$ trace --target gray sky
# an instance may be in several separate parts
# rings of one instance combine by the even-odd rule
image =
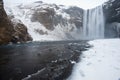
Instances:
[[[69,6],[70,5],[74,5],[85,9],[92,8],[101,4],[106,1],[108,0],[4,0],[5,5],[6,4],[7,4],[11,5],[9,4],[13,5],[22,3],[26,4],[37,1],[42,1],[48,3],[55,3],[59,5],[60,4]]]

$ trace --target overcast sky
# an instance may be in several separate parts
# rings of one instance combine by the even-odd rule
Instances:
[[[70,5],[74,5],[85,9],[92,8],[101,4],[106,1],[108,0],[4,0],[5,5],[6,4],[10,4],[13,5],[23,3],[25,4],[37,1],[42,1],[48,3],[55,3],[59,5],[60,4],[69,6]]]

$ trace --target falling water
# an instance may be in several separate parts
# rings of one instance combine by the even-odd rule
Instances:
[[[99,6],[93,9],[85,10],[84,12],[84,16],[83,20],[84,18],[83,25],[83,37],[86,39],[93,39],[100,38],[104,38],[104,19],[103,10],[103,6]]]

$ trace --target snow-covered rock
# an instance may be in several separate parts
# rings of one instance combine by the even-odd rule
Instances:
[[[61,5],[50,4],[44,3],[40,1],[35,2],[30,4],[26,4],[26,5],[21,4],[17,6],[5,6],[5,9],[8,15],[20,20],[27,28],[29,33],[32,37],[34,41],[49,40],[61,40],[76,39],[80,39],[80,30],[82,26],[83,12],[84,11],[80,8],[76,7],[68,7]]]

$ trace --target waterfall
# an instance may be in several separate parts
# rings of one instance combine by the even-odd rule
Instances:
[[[104,19],[103,10],[103,6],[101,6],[103,5],[99,6],[93,9],[89,9],[84,11],[83,24],[83,38],[86,39],[93,39],[100,38],[104,38]]]

